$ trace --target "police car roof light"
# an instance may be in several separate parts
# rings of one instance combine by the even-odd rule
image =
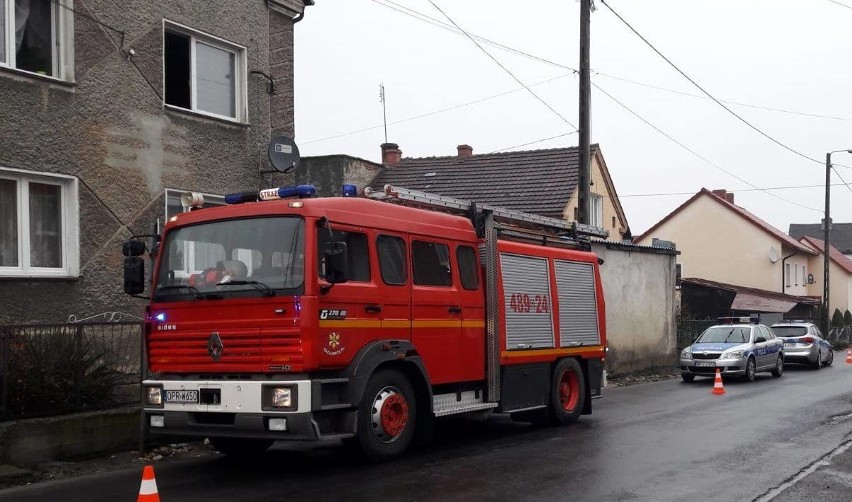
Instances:
[[[225,195],[224,199],[227,204],[240,204],[246,202],[252,202],[257,201],[258,192],[242,192],[238,193],[234,193]]]
[[[357,186],[352,184],[343,184],[342,187],[342,197],[357,197],[358,193]]]

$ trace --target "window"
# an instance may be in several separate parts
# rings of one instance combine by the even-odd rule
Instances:
[[[612,216],[612,228],[615,229],[616,227],[616,217],[614,216]]]
[[[798,267],[797,265],[793,265],[794,273],[794,283],[797,287],[799,284],[798,271]]]
[[[682,278],[683,278],[683,265],[680,263],[676,263],[675,270],[676,287],[680,287]]]
[[[405,242],[401,238],[392,236],[382,235],[377,238],[376,245],[382,278],[385,283],[391,285],[404,285],[407,281],[407,263]]]
[[[184,27],[166,23],[164,31],[164,101],[168,105],[222,118],[245,121],[245,49],[222,40],[202,34]]]
[[[77,181],[70,177],[38,174],[15,170],[0,169],[0,277],[76,277],[79,271]]]
[[[70,10],[60,7],[71,0],[0,0],[0,65],[54,78],[70,78],[73,73],[70,67],[72,59],[70,49],[73,38],[73,18]]]
[[[785,281],[786,287],[790,287],[791,285],[791,264],[787,263],[786,265],[785,263]]]
[[[371,278],[367,236],[361,233],[333,230],[333,240],[347,243],[348,267],[348,281],[363,282],[369,282]],[[318,228],[317,241],[317,252],[320,258],[318,261],[318,273],[321,278],[325,278],[324,258],[324,253],[331,237],[327,229],[323,228]]]
[[[165,210],[165,216],[167,220],[172,217],[180,213],[185,212],[188,208],[184,207],[181,201],[181,197],[188,192],[183,190],[166,189],[165,194],[165,199],[166,203]],[[212,207],[226,205],[224,201],[224,196],[212,194],[203,193],[204,201],[202,208]]]
[[[604,227],[603,212],[603,197],[599,195],[591,194],[589,200],[589,222],[591,226],[600,227]]]
[[[805,285],[809,283],[808,280],[806,272],[806,266],[804,265],[802,265],[802,284]]]
[[[477,259],[475,250],[471,247],[467,246],[459,246],[456,251],[456,255],[462,287],[467,290],[477,290],[479,287],[479,264]]]
[[[450,286],[452,285],[448,246],[440,243],[417,241],[412,241],[412,255],[414,279],[414,284],[418,285],[433,286]]]

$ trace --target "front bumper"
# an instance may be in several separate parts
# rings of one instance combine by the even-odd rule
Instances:
[[[160,386],[163,390],[198,391],[200,397],[198,403],[164,403],[161,407],[143,403],[144,419],[148,433],[195,437],[225,437],[309,441],[354,436],[355,410],[337,406],[334,410],[313,409],[313,393],[321,393],[320,387],[310,380],[280,381],[268,381],[246,380],[234,381],[212,380],[150,380],[143,382],[143,386]],[[286,411],[273,410],[263,406],[263,387],[287,385],[295,389],[293,406]]]
[[[680,369],[683,374],[699,376],[714,376],[718,368],[722,375],[740,376],[745,374],[747,359],[743,358],[735,359],[686,359],[680,358]],[[703,364],[707,364],[707,366],[697,366],[696,363]]]

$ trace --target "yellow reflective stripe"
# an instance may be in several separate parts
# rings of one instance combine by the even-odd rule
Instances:
[[[403,319],[399,320],[365,320],[319,320],[319,327],[324,328],[406,328],[414,327],[415,328],[485,328],[485,320],[418,320],[412,321]]]
[[[406,319],[400,320],[385,320],[381,321],[383,328],[406,328],[406,329],[411,327],[411,321]]]
[[[318,325],[322,328],[377,328],[381,327],[381,320],[320,320]]]
[[[585,347],[581,347],[558,349],[544,349],[522,350],[504,351],[501,353],[502,357],[523,357],[549,355],[570,355],[595,351],[604,352],[604,346],[587,346]]]

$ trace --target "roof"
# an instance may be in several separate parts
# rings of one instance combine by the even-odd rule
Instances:
[[[738,205],[732,203],[704,188],[702,189],[634,240],[639,241],[649,236],[657,229],[695,201],[702,196],[707,196],[740,217],[766,233],[780,240],[784,246],[785,245],[804,253],[813,255],[817,254],[812,249],[774,227],[757,216]]]
[[[829,245],[829,255],[830,259],[842,268],[848,273],[852,274],[852,261],[832,245]],[[824,249],[824,241],[810,237],[803,237],[799,240],[809,245],[819,253],[821,254]]]
[[[686,284],[715,289],[719,289],[735,293],[736,295],[730,308],[734,310],[742,310],[760,312],[788,312],[798,304],[819,305],[820,299],[804,296],[798,296],[718,282],[697,278],[685,278],[681,280],[681,285]]]
[[[832,223],[830,233],[830,242],[834,246],[843,254],[852,254],[852,223]],[[824,239],[824,231],[821,223],[814,224],[790,224],[788,235],[798,240],[805,236],[820,239]]]
[[[390,184],[462,199],[561,219],[565,209],[577,186],[578,181],[579,147],[563,148],[482,154],[465,157],[453,156],[414,158],[403,158],[398,166],[386,167],[372,183],[376,186]],[[594,143],[591,147],[591,156],[597,156],[608,190],[612,196],[619,216],[626,226],[627,222],[598,145]]]

